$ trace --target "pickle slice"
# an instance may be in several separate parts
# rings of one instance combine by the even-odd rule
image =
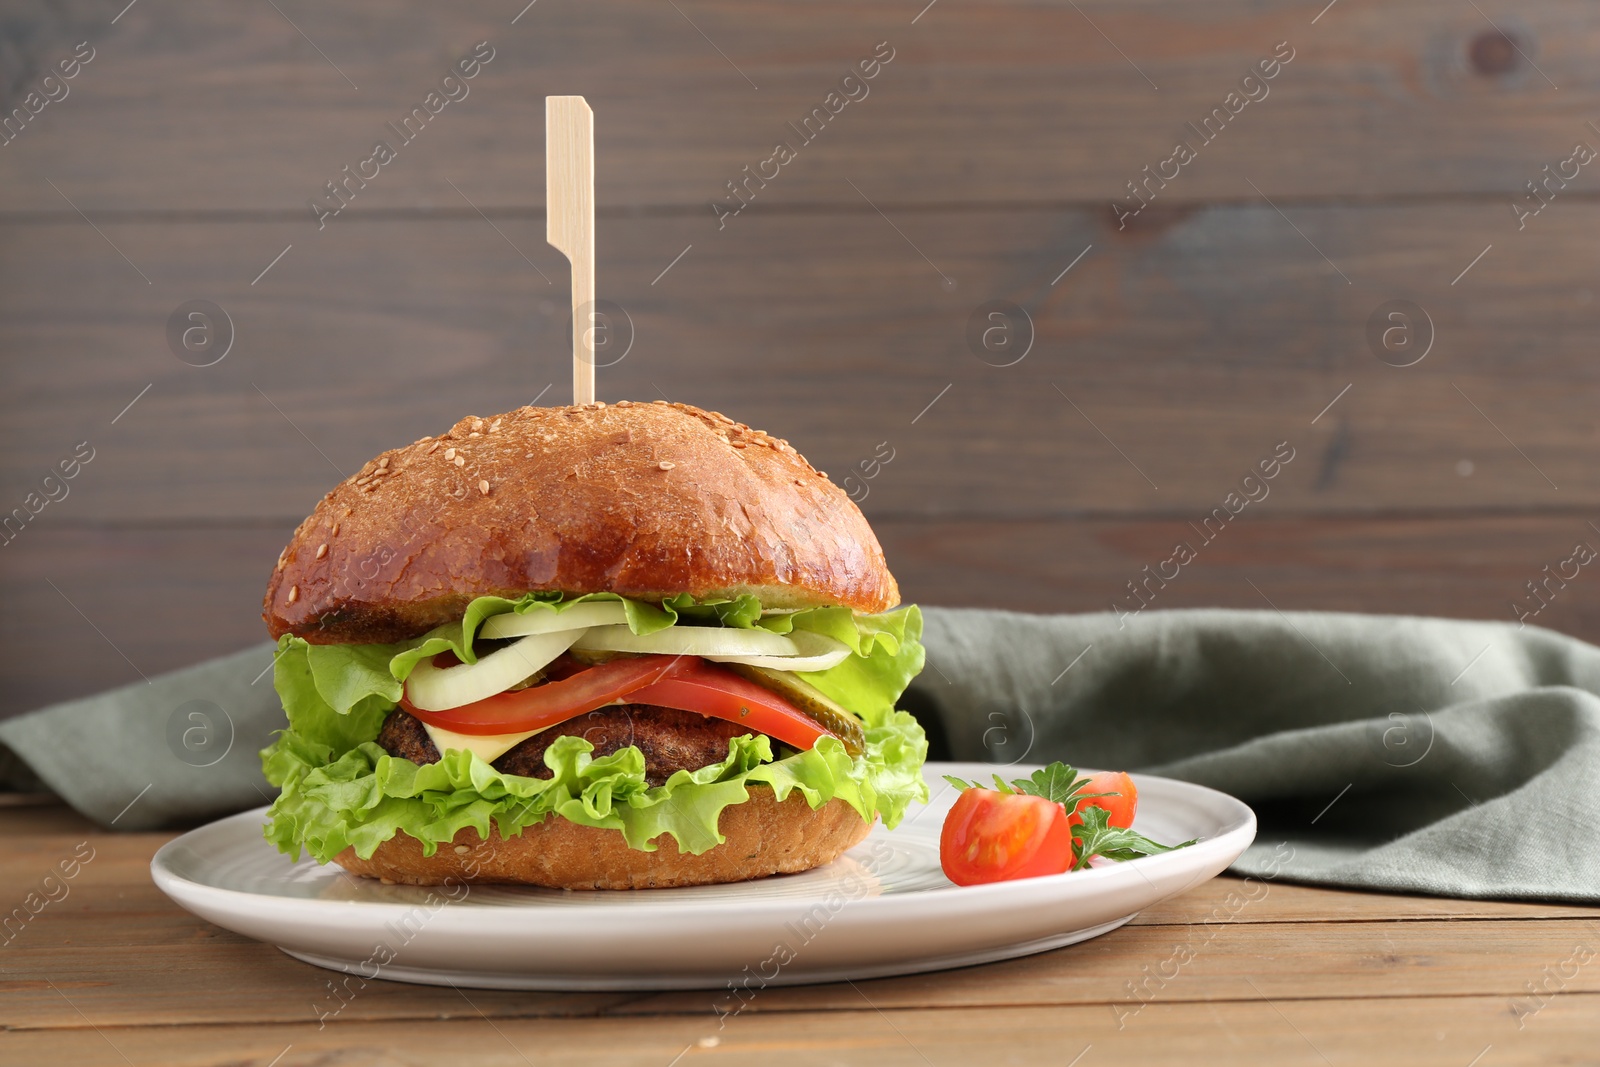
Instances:
[[[784,697],[809,717],[841,740],[847,752],[854,758],[859,757],[864,751],[866,741],[860,719],[794,673],[767,668],[730,662],[717,664]]]

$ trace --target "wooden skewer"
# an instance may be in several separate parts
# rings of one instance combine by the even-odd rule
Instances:
[[[593,112],[583,96],[550,96],[546,98],[547,242],[568,257],[571,267],[571,303],[573,314],[573,395],[575,404],[589,404],[595,399],[593,338],[593,317],[595,296],[594,234]]]

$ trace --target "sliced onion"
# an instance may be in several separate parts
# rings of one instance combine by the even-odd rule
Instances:
[[[724,627],[675,625],[648,635],[636,635],[625,625],[600,626],[585,632],[572,647],[587,651],[612,651],[710,657],[795,657],[801,650],[790,638],[759,628],[747,629]]]
[[[738,656],[708,655],[703,658],[719,662],[729,662],[784,671],[801,672],[823,671],[838,665],[852,654],[848,646],[834,639],[818,633],[797,630],[787,636],[797,647],[798,654],[793,656]]]
[[[510,612],[490,617],[478,631],[479,636],[494,639],[541,634],[606,625],[626,623],[625,606],[619,601],[596,601],[574,605],[561,611],[537,609],[524,614]]]
[[[416,707],[426,711],[442,711],[478,701],[503,692],[542,669],[568,649],[584,631],[571,629],[524,637],[511,645],[482,657],[474,664],[440,668],[434,666],[430,657],[416,664],[405,683],[406,696]]]

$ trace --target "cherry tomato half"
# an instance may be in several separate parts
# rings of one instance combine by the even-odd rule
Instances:
[[[952,882],[962,886],[1063,873],[1073,864],[1070,827],[1063,806],[1042,797],[1023,794],[1006,794],[982,788],[969,788],[962,793],[944,821],[940,842],[941,866]]]
[[[1077,813],[1086,805],[1097,806],[1109,812],[1109,826],[1126,829],[1131,827],[1134,820],[1137,803],[1137,790],[1130,775],[1120,772],[1100,772],[1090,776],[1086,792],[1116,794],[1079,801],[1069,821],[1070,825],[1076,828],[1083,821]]]

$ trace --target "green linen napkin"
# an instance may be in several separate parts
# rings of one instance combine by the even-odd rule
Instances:
[[[1258,842],[1234,867],[1235,872],[1312,883],[1442,895],[1600,902],[1600,649],[1550,631],[1510,624],[1360,615],[1208,610],[1057,616],[929,607],[925,612],[928,667],[901,703],[925,720],[938,758],[1024,762],[1070,761],[1082,766],[1144,770],[1212,785],[1250,802],[1262,820]],[[0,742],[74,807],[105,825],[135,830],[196,821],[270,800],[255,754],[284,721],[267,676],[273,646],[264,646],[0,723]]]
[[[1005,762],[1067,760],[1088,767],[1139,769],[1213,786],[1249,802],[1261,821],[1256,844],[1233,867],[1234,872],[1320,884],[1449,896],[1600,902],[1600,648],[1551,631],[1505,623],[1331,613],[1286,613],[1203,609],[1122,615],[1038,616],[979,610],[926,610],[929,667],[917,681],[908,709],[943,722],[954,757]]]

